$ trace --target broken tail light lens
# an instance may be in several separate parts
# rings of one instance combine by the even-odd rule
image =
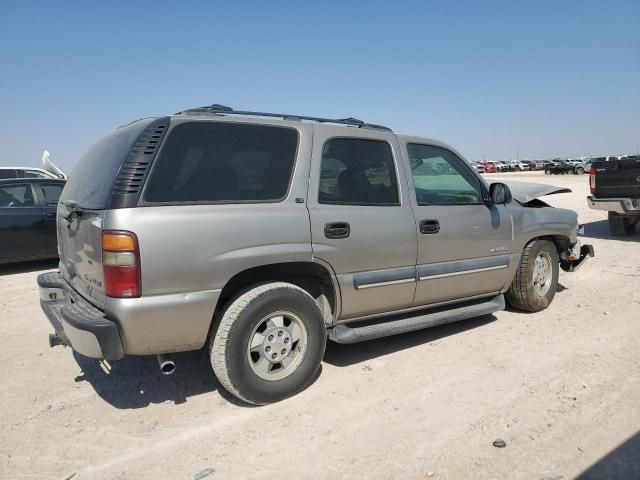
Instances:
[[[105,292],[107,296],[117,298],[135,298],[141,296],[140,258],[137,237],[133,232],[105,230],[102,233],[102,258],[104,277]]]

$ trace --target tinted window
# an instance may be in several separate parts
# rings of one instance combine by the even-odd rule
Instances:
[[[17,171],[14,169],[0,169],[0,179],[13,178],[17,178]]]
[[[463,161],[452,152],[443,148],[433,146],[417,144],[408,144],[407,148],[411,165],[417,200],[419,205],[441,205],[482,203],[482,193],[480,181],[474,173],[464,165]]]
[[[63,185],[53,184],[42,184],[35,187],[39,188],[42,193],[44,199],[47,206],[56,206],[57,204],[63,188]]]
[[[319,202],[330,204],[371,205],[399,205],[397,183],[392,152],[390,146],[387,142],[375,140],[348,138],[336,138],[327,141],[324,146],[322,154],[321,170],[319,190]]]
[[[19,184],[21,185],[0,186],[0,207],[31,207],[35,205],[31,187],[29,184]]]
[[[146,127],[156,119],[144,119],[119,128],[114,131],[99,141],[82,156],[78,164],[71,173],[63,191],[60,201],[64,203],[72,201],[81,207],[98,210],[106,208],[110,197],[112,185],[119,170],[126,158],[131,148],[145,127]]]
[[[260,125],[202,122],[192,122],[176,126],[169,134],[151,172],[144,195],[146,202],[221,202],[274,201],[282,199],[286,196],[296,156],[298,137],[297,131],[293,129]]]

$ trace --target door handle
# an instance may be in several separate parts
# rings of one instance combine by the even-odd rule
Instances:
[[[55,212],[53,213],[46,213],[45,216],[49,218],[56,218],[56,214]]]
[[[333,222],[325,224],[324,231],[326,238],[333,239],[339,239],[348,238],[350,235],[350,227],[349,223],[345,222]]]
[[[432,219],[426,219],[421,221],[420,222],[419,227],[421,234],[434,234],[440,232],[440,225],[438,220]]]

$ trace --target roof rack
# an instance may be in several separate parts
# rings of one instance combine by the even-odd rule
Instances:
[[[213,105],[188,109],[176,113],[176,115],[181,114],[209,113],[219,115],[234,115],[253,116],[275,118],[281,118],[287,120],[304,120],[322,123],[330,123],[344,125],[357,128],[362,128],[380,130],[392,132],[390,128],[380,125],[370,124],[358,119],[352,117],[341,119],[332,119],[308,116],[272,113],[235,110],[227,106],[216,104]]]

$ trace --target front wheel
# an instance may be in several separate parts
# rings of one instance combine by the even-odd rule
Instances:
[[[529,312],[536,312],[546,309],[552,301],[557,289],[559,273],[559,258],[555,244],[549,240],[537,239],[526,245],[513,281],[505,296],[506,300],[513,308]]]
[[[579,166],[576,170],[576,173],[580,175],[584,174],[585,172],[584,168],[580,167]]]
[[[545,169],[545,173],[546,175],[550,175],[551,173],[551,171],[547,169]]]
[[[212,335],[210,346],[210,360],[215,374],[226,390],[247,403],[262,405],[279,401],[300,392],[310,384],[319,369],[326,345],[326,330],[322,313],[316,301],[304,290],[292,284],[280,282],[275,282],[256,286],[237,297],[226,310]]]

